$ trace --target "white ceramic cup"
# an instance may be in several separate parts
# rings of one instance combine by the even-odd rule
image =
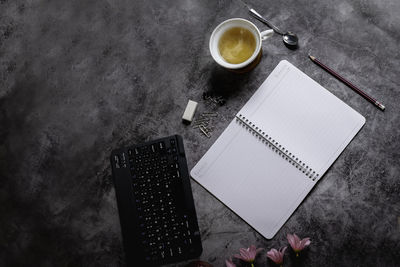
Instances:
[[[271,29],[260,32],[258,28],[251,22],[245,19],[239,18],[233,18],[225,21],[218,25],[214,30],[211,35],[209,44],[209,48],[212,56],[215,61],[221,66],[228,69],[232,70],[236,70],[245,68],[257,59],[262,50],[262,42],[268,38],[273,35],[273,30]],[[256,46],[255,50],[251,56],[245,61],[241,63],[235,64],[230,63],[224,60],[220,53],[218,46],[220,39],[224,32],[234,27],[241,27],[246,29],[250,31],[254,36],[256,40]]]

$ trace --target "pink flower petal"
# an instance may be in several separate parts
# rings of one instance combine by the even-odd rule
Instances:
[[[310,245],[311,242],[309,237],[304,238],[303,240],[301,240],[304,245],[306,246]]]
[[[310,238],[305,238],[301,240],[301,244],[303,248],[309,245],[310,245],[311,241],[310,242]]]
[[[279,249],[279,251],[273,248],[267,252],[267,257],[269,258],[277,264],[281,264],[283,263],[283,259],[284,253],[287,247],[283,247]]]
[[[276,254],[279,252],[274,248],[273,248],[267,252],[267,256],[268,255],[273,257],[277,255]]]
[[[242,256],[237,254],[234,254],[233,257],[240,259],[242,259]]]
[[[301,242],[299,237],[295,234],[293,234],[295,242],[295,246],[297,250],[301,249]]]
[[[278,257],[276,253],[275,252],[271,252],[267,254],[267,257],[271,258],[273,261],[276,261]]]
[[[263,249],[262,248],[258,248],[257,250],[256,246],[252,245],[248,248],[240,248],[239,251],[240,255],[236,254],[235,253],[234,257],[247,262],[253,262],[258,252],[259,252]]]
[[[274,249],[269,251],[267,253],[267,257],[274,261],[274,263],[277,259],[277,257],[275,251],[277,251]],[[274,250],[275,250],[274,252],[273,250]]]
[[[294,249],[295,245],[295,239],[293,235],[291,234],[287,234],[287,239],[291,247]]]
[[[241,250],[240,252],[243,259],[243,260],[247,261],[251,259],[251,253],[247,250]]]

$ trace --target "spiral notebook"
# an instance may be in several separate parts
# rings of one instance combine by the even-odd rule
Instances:
[[[282,60],[250,99],[238,113],[225,130],[191,171],[191,176],[206,189],[266,238],[271,239],[288,219],[365,123],[365,118],[287,61]]]

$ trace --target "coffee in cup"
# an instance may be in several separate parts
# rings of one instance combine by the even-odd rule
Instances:
[[[240,18],[233,18],[225,21],[218,25],[211,34],[209,46],[212,57],[221,66],[235,72],[245,72],[256,66],[261,57],[261,45],[263,40],[265,40],[273,34],[273,30],[268,30],[261,32],[258,29],[254,24],[247,20]]]
[[[232,27],[224,32],[221,36],[219,40],[218,45],[219,52],[223,59],[229,63],[234,64],[242,63],[248,59],[252,56],[256,48],[256,40],[254,36],[248,29],[241,27]]]

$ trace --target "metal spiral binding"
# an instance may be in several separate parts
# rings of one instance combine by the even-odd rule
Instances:
[[[319,174],[318,174],[311,168],[282,146],[270,136],[263,131],[259,128],[253,123],[240,114],[236,116],[236,120],[248,130],[249,130],[255,135],[264,143],[279,155],[286,160],[291,164],[302,172],[308,177],[314,181],[319,178]]]

